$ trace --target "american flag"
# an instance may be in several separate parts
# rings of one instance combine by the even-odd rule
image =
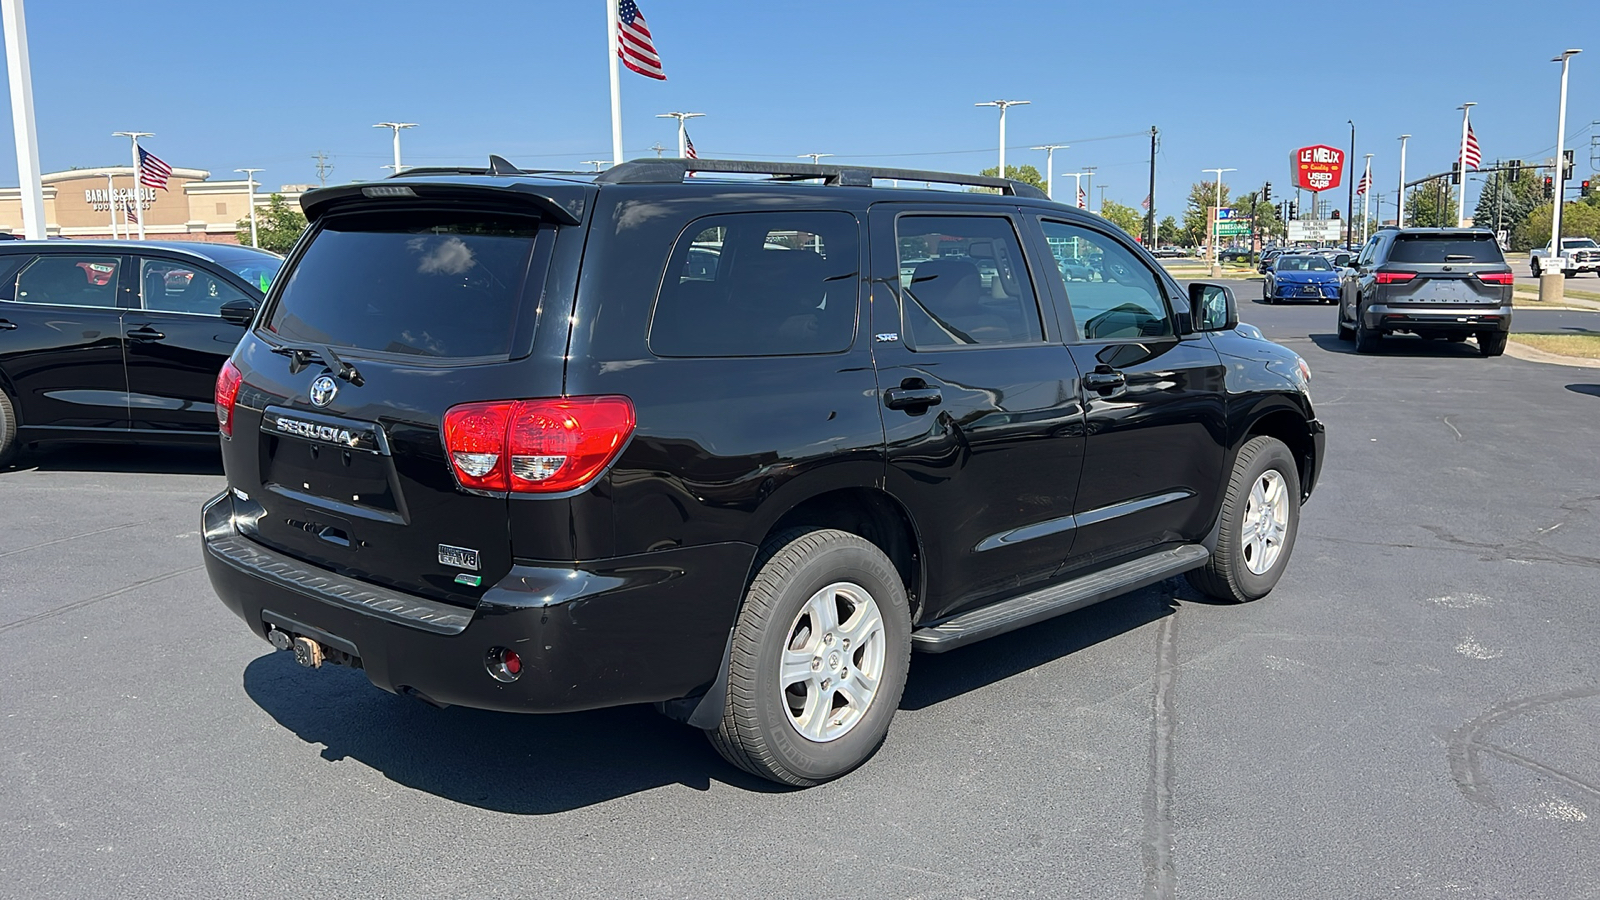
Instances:
[[[1083,188],[1080,187],[1077,192],[1077,208],[1086,208],[1086,195]]]
[[[1371,185],[1371,177],[1370,172],[1365,172],[1359,182],[1354,192],[1359,195],[1365,194]]]
[[[686,158],[691,159],[699,159],[691,137],[685,132]]]
[[[1482,160],[1479,144],[1469,122],[1467,129],[1465,148],[1463,158],[1463,168],[1478,169]]]
[[[1141,207],[1147,210],[1150,208],[1150,202],[1151,198],[1148,194],[1141,202]]]
[[[124,212],[127,221],[136,224],[140,222],[138,209],[139,201],[131,197],[123,199],[120,205]]]
[[[138,175],[139,183],[145,186],[164,190],[168,189],[168,178],[172,172],[172,168],[163,161],[142,147],[138,151],[139,164],[138,169]]]
[[[626,67],[641,75],[658,80],[667,80],[661,65],[661,60],[657,54],[646,21],[634,0],[621,0],[618,11],[618,54]]]

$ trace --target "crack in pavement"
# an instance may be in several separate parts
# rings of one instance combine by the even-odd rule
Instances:
[[[151,524],[154,520],[142,522],[121,524],[73,535],[7,551],[0,552],[0,558],[75,540],[86,537],[98,535],[121,529]]]
[[[204,569],[204,565],[196,565],[138,581],[97,596],[73,602],[7,623],[0,625],[0,634],[99,602],[145,586]]]
[[[1177,612],[1162,619],[1157,630],[1157,668],[1152,696],[1152,720],[1149,762],[1149,778],[1145,803],[1146,824],[1144,846],[1144,857],[1146,870],[1145,895],[1150,900],[1171,900],[1175,897],[1176,875],[1173,860],[1172,814],[1174,729],[1174,690],[1177,673],[1177,657],[1174,632]]]
[[[1446,753],[1452,777],[1461,793],[1470,801],[1492,808],[1498,808],[1481,766],[1481,754],[1486,752],[1540,775],[1560,780],[1600,798],[1600,787],[1543,763],[1500,746],[1488,743],[1482,738],[1490,729],[1521,715],[1561,702],[1600,696],[1600,688],[1575,688],[1497,703],[1453,733]]]

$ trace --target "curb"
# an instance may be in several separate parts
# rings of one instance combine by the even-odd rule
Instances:
[[[1600,369],[1600,359],[1588,359],[1572,357],[1547,352],[1517,343],[1514,339],[1507,342],[1505,354],[1521,360],[1537,363],[1572,367]]]

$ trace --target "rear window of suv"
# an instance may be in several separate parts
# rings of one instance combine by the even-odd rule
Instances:
[[[293,269],[264,327],[281,338],[377,352],[445,359],[508,356],[523,286],[539,226],[538,219],[456,213],[414,212],[337,216],[327,219]]]
[[[1398,235],[1389,256],[1390,262],[1407,263],[1437,263],[1460,262],[1502,264],[1505,260],[1492,235],[1436,234],[1402,234]]]

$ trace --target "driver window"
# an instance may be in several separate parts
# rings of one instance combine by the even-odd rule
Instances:
[[[222,304],[233,300],[247,299],[241,291],[214,275],[195,265],[161,259],[141,259],[140,294],[144,310],[210,315],[219,315]]]
[[[1105,235],[1067,223],[1044,221],[1043,229],[1057,266],[1072,313],[1076,335],[1083,340],[1135,340],[1173,335],[1174,331],[1169,313],[1155,275],[1128,250]]]

